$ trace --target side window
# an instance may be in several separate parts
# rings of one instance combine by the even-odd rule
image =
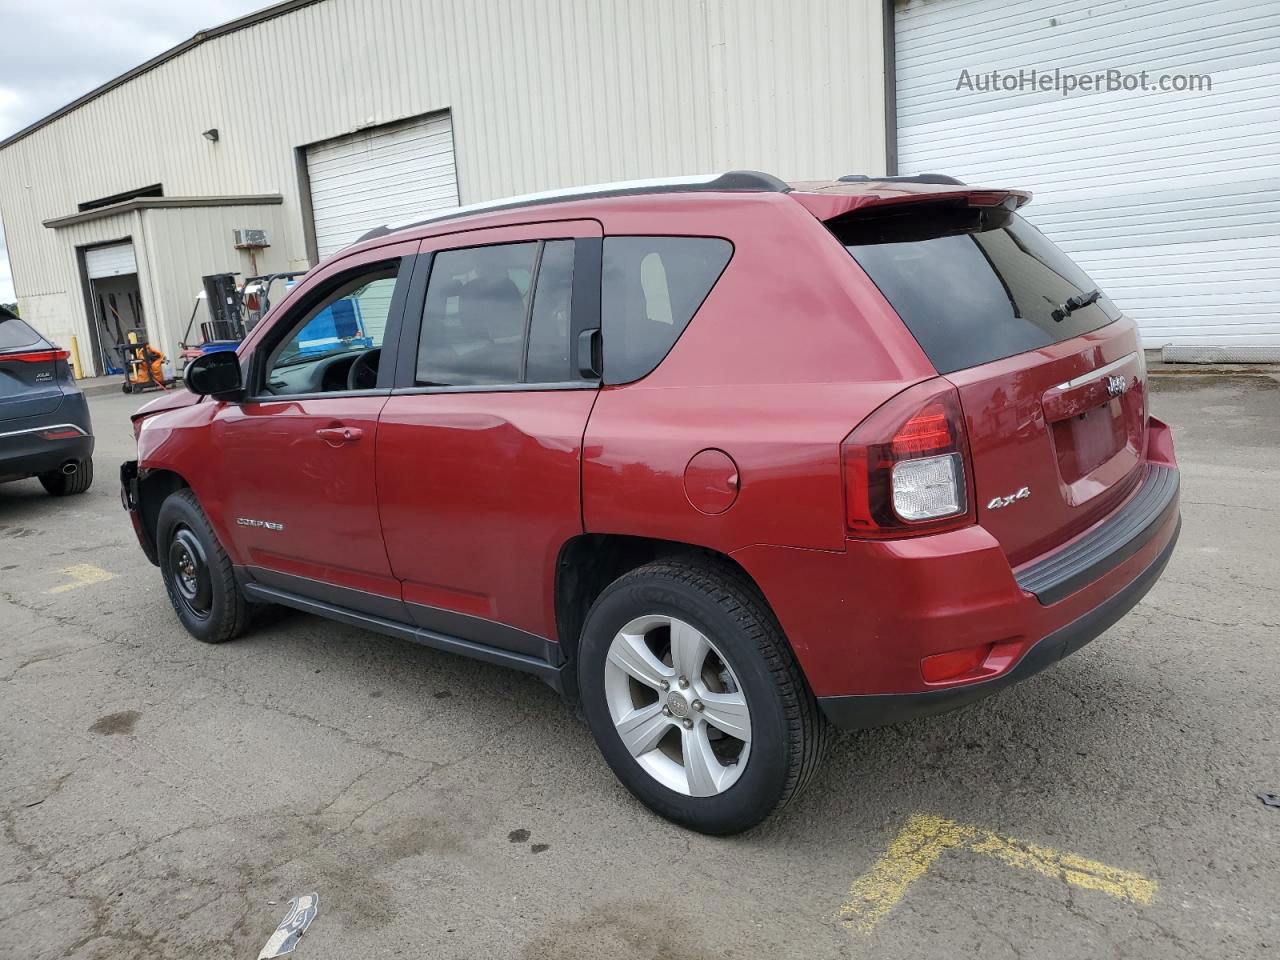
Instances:
[[[431,386],[502,384],[519,382],[527,305],[538,245],[534,242],[443,251],[435,255],[426,296],[417,362],[417,384]]]
[[[377,265],[341,281],[339,285],[307,310],[273,352],[267,368],[265,393],[283,395],[370,388],[376,385],[378,362],[398,275],[398,261]],[[352,368],[358,363],[355,385],[351,383]]]
[[[570,372],[570,329],[574,240],[554,240],[488,246],[442,251],[435,255],[426,294],[416,369],[416,383],[425,386],[500,385],[520,383],[562,382],[574,379]]]
[[[605,382],[624,383],[640,379],[654,370],[674,345],[727,265],[732,253],[732,243],[721,238],[636,236],[632,237],[606,237],[603,246],[601,315]]]

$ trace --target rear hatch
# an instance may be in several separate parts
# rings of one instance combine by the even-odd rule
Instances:
[[[972,456],[978,522],[997,539],[1015,566],[1051,549],[1095,523],[1129,494],[1140,480],[1146,433],[1146,373],[1137,329],[1082,270],[1014,209],[1026,196],[974,190],[970,199],[957,192],[932,201],[869,207],[827,223],[901,317],[936,369],[958,388]]]
[[[57,365],[66,363],[67,354],[49,343],[21,319],[5,311],[0,311],[0,423],[52,413],[57,410],[62,401],[61,376]]]

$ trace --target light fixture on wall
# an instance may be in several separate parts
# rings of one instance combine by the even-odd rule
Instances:
[[[212,142],[218,142],[219,138],[219,132],[217,128],[211,128],[202,133],[203,137]]]

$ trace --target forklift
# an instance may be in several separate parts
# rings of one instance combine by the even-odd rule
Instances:
[[[273,284],[280,280],[286,291],[307,271],[294,271],[247,277],[242,283],[237,283],[237,274],[227,273],[203,276],[203,288],[197,293],[194,306],[181,342],[181,355],[184,365],[202,354],[222,350],[235,350],[244,338],[269,311]],[[203,300],[210,318],[200,323],[200,340],[193,342],[190,337]]]

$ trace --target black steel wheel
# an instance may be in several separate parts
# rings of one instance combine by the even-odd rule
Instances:
[[[169,547],[169,569],[174,593],[189,615],[197,619],[203,620],[209,617],[212,604],[212,586],[207,557],[199,540],[186,525],[179,525],[173,532]]]
[[[184,626],[196,639],[209,643],[217,643],[232,639],[242,633],[249,621],[248,605],[236,579],[231,560],[217,539],[194,493],[189,489],[181,489],[170,495],[161,506],[156,524],[156,541],[160,548],[160,566],[166,589],[175,612]]]

